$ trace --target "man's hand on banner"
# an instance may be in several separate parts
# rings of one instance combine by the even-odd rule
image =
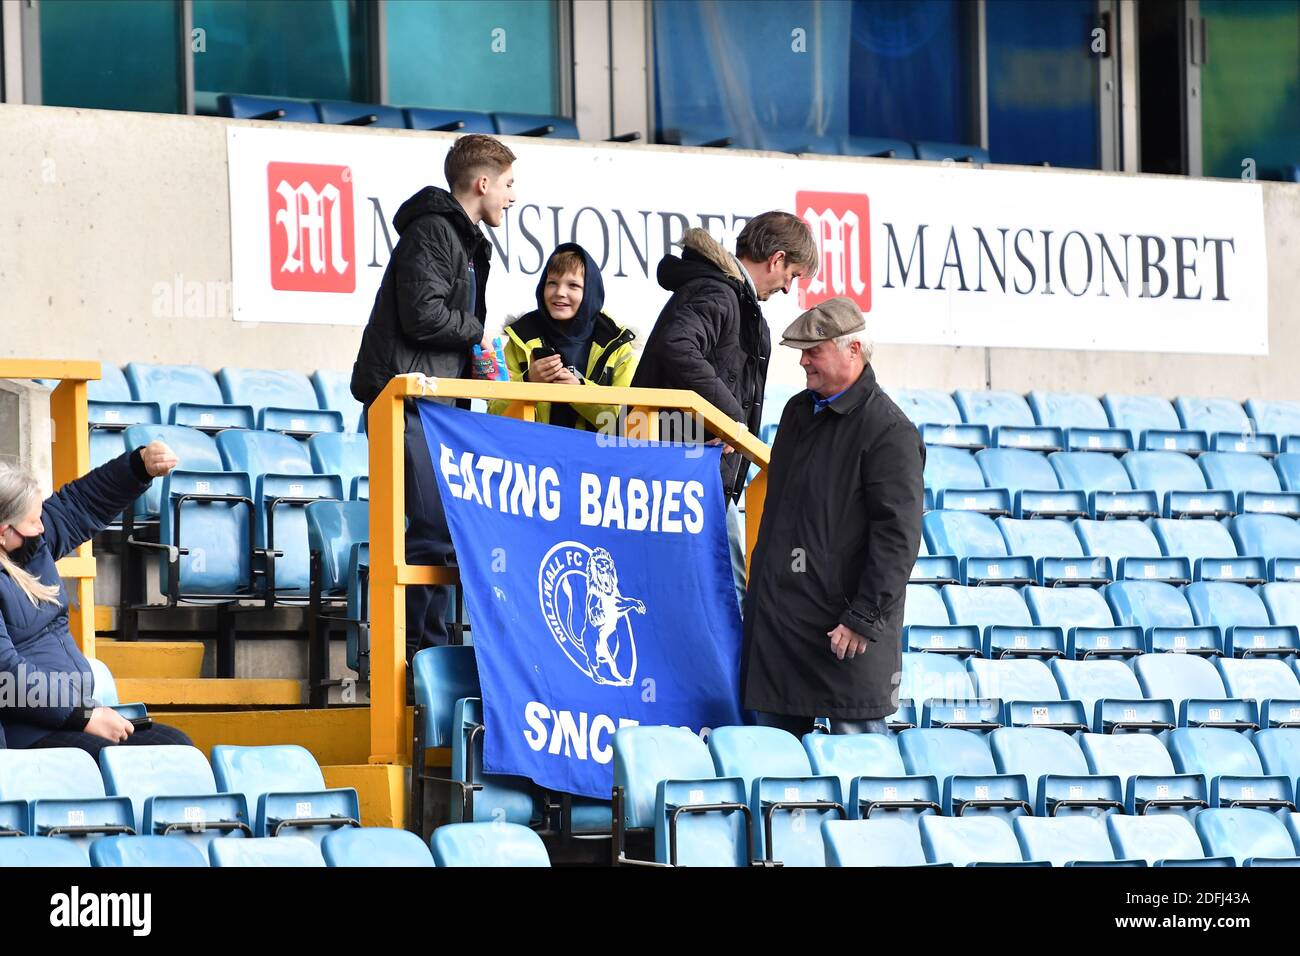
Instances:
[[[840,624],[827,634],[830,639],[831,649],[836,655],[839,660],[851,659],[858,654],[864,652],[868,644],[868,640],[844,625]]]
[[[722,444],[722,450],[724,455],[734,453],[735,449],[730,445],[722,442],[721,438],[714,438],[707,441],[706,445],[712,446]]]

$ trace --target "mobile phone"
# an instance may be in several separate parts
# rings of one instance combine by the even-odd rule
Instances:
[[[135,730],[139,731],[151,729],[154,722],[152,717],[148,716],[129,719]]]
[[[533,362],[559,354],[557,349],[548,345],[532,349],[531,360]]]

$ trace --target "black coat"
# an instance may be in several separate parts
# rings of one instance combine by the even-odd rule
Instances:
[[[925,450],[916,428],[877,384],[869,365],[855,384],[815,416],[812,392],[797,393],[784,408],[771,456],[768,490],[746,594],[742,682],[745,708],[776,713],[874,720],[895,712],[901,671],[901,636],[905,591],[920,543]],[[842,623],[869,640],[867,650],[852,659],[837,660],[827,633]]]
[[[770,348],[770,334],[759,304],[735,259],[703,229],[689,229],[683,241],[683,257],[666,256],[657,267],[658,283],[673,294],[661,312],[645,346],[631,386],[692,390],[758,435]],[[739,496],[749,466],[740,453],[722,456],[723,490],[733,499]],[[664,441],[680,441],[685,437],[679,421],[667,417],[659,435]]]
[[[392,377],[416,371],[432,377],[463,378],[472,347],[484,337],[485,291],[490,265],[491,244],[447,190],[428,186],[405,201],[392,220],[400,237],[388,264],[363,336],[351,379],[351,394],[368,407]]]

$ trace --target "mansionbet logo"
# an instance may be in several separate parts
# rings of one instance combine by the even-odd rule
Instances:
[[[271,284],[273,289],[285,291],[352,293],[356,286],[352,176],[350,168],[344,166],[271,162],[267,167]]]
[[[796,193],[795,209],[811,230],[818,249],[818,272],[812,280],[800,283],[799,296],[801,309],[808,309],[832,297],[849,296],[865,313],[871,309],[871,274],[869,201],[865,194],[801,191]]]

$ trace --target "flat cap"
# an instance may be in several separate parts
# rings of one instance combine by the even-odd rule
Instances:
[[[781,345],[799,349],[807,349],[829,340],[865,329],[866,325],[864,316],[855,302],[847,297],[840,296],[828,299],[805,312],[784,330]]]

